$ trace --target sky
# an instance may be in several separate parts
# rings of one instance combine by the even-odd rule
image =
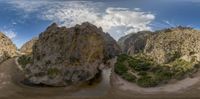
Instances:
[[[0,31],[7,35],[16,45],[19,48],[26,42],[34,37],[36,37],[42,32],[50,25],[55,22],[60,26],[72,27],[77,24],[81,24],[83,22],[89,22],[99,27],[102,27],[104,31],[110,34],[113,38],[117,40],[121,37],[126,35],[130,33],[136,33],[139,31],[148,30],[153,31],[171,27],[179,26],[179,25],[191,27],[198,29],[200,28],[199,24],[200,22],[200,0],[0,0]]]

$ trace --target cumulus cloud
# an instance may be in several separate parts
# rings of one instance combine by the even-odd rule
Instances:
[[[76,24],[80,24],[83,22],[87,21],[92,23],[100,27],[101,26],[102,27],[104,31],[109,33],[116,39],[127,34],[144,30],[151,30],[150,24],[155,18],[155,17],[152,13],[143,11],[139,8],[132,9],[124,8],[119,8],[107,7],[105,8],[104,4],[102,2],[82,1],[51,1],[43,0],[37,1],[17,0],[13,0],[8,2],[10,4],[15,8],[23,10],[27,14],[36,12],[38,17],[44,20],[49,20],[53,22],[56,22],[63,26],[70,27],[75,25]]]
[[[5,34],[5,35],[11,39],[13,39],[17,36],[16,32],[12,31],[14,30],[8,29],[9,30],[4,29],[0,29],[1,32]]]

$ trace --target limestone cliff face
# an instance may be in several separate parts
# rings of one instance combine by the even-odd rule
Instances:
[[[35,44],[38,39],[39,38],[33,38],[33,39],[27,42],[20,48],[20,52],[27,54],[33,53],[32,52],[32,48],[34,44]]]
[[[121,48],[126,50],[123,51],[125,52],[135,52],[136,45],[141,45],[142,52],[150,57],[154,60],[159,63],[167,63],[176,59],[179,58],[183,59],[190,62],[193,61],[200,61],[200,31],[192,29],[193,28],[177,27],[175,28],[166,29],[158,31],[157,31],[151,34],[147,37],[145,36],[141,36],[138,38],[138,36],[134,35],[131,36],[125,39],[127,40],[124,41],[129,41],[129,43],[125,43],[125,47]],[[140,37],[142,37],[142,39],[142,40],[138,42],[134,42],[138,39],[141,39]],[[133,55],[137,53],[135,53],[130,53],[130,55]],[[133,39],[132,41],[128,39]],[[137,34],[140,35],[144,35],[142,34]],[[131,48],[134,47],[134,49]]]
[[[143,51],[146,45],[147,39],[152,33],[153,32],[147,31],[140,31],[142,32],[134,33],[130,34],[123,37],[119,39],[118,44],[119,44],[121,48],[123,53],[129,54],[132,55],[140,52],[144,52]]]
[[[120,49],[115,41],[107,34],[103,32],[101,28],[97,28],[97,27],[87,22],[80,25],[75,25],[77,26],[69,28],[63,27],[58,27],[55,23],[48,27],[44,32],[40,34],[38,41],[35,44],[33,48],[33,63],[27,66],[26,67],[27,74],[27,78],[31,83],[38,84],[42,84],[54,86],[64,86],[81,82],[87,81],[93,78],[99,71],[99,66],[107,60],[114,57],[120,53]]]
[[[178,27],[178,28],[167,29],[162,31],[159,31],[150,37],[147,41],[147,43],[144,51],[154,59],[158,61],[156,62],[162,63],[166,63],[170,61],[172,61],[177,58],[181,58],[187,61],[190,61],[195,60],[200,61],[200,31],[189,28]]]
[[[2,33],[0,31],[0,63],[5,60],[9,58],[10,57],[12,57],[16,55],[17,48],[16,47],[9,38]]]

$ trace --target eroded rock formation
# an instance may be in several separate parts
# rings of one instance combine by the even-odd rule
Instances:
[[[48,27],[44,32],[40,34],[38,41],[35,44],[33,48],[33,58],[32,63],[26,66],[27,78],[31,83],[36,84],[43,84],[53,86],[64,86],[81,82],[87,81],[95,77],[96,74],[99,73],[99,66],[120,53],[120,49],[117,44],[115,40],[108,34],[104,33],[101,28],[97,28],[97,27],[87,22],[70,28],[62,27],[58,27],[55,23]]]

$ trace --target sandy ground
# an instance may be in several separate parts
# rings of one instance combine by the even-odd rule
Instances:
[[[38,88],[26,86],[22,85],[19,81],[20,81],[24,78],[23,73],[17,66],[16,62],[15,64],[15,59],[10,59],[1,64],[0,65],[0,99],[200,99],[200,85],[199,81],[200,77],[198,77],[191,79],[186,79],[176,83],[156,88],[152,88],[148,89],[138,87],[135,85],[127,82],[120,78],[116,75],[112,73],[111,80],[111,86],[105,90],[106,89],[101,86],[100,85],[100,89],[92,89],[87,88],[87,89],[83,88],[80,90],[68,90],[65,88]],[[99,90],[103,91],[104,94],[102,94],[94,95],[93,90]],[[104,77],[108,79],[109,76]],[[87,94],[81,92],[85,91]],[[102,87],[103,90],[101,90]]]

